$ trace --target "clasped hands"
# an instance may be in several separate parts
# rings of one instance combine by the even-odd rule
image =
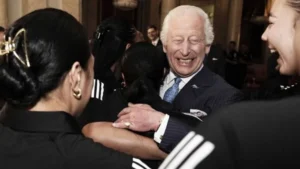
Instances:
[[[155,110],[150,106],[146,104],[133,104],[129,103],[127,107],[122,110],[118,115],[118,118],[112,125],[117,128],[126,128],[135,131],[142,132],[151,131],[155,131],[157,130],[159,126],[161,121],[165,114]]]

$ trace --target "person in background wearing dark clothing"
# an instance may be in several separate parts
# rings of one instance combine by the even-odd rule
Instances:
[[[163,81],[165,69],[164,66],[164,57],[159,50],[152,45],[146,42],[141,42],[133,44],[128,50],[126,50],[120,65],[121,66],[122,82],[124,88],[118,89],[109,96],[108,96],[107,100],[104,100],[102,106],[103,113],[95,113],[91,120],[94,121],[113,121],[117,120],[119,112],[124,108],[128,106],[128,103],[145,103],[150,105],[162,111],[163,107],[169,107],[165,110],[172,110],[172,105],[169,103],[162,100],[159,96],[159,89]]]
[[[0,27],[0,42],[4,40],[4,38],[5,28],[1,26]]]
[[[178,168],[201,169],[205,168],[214,169],[249,169],[253,168],[260,169],[269,169],[298,168],[300,165],[299,157],[300,147],[300,128],[299,124],[300,120],[300,96],[283,99],[279,101],[262,101],[238,103],[230,106],[215,114],[200,126],[186,136],[164,162],[159,169],[171,169]],[[278,52],[279,58],[277,59],[279,73],[286,75],[300,75],[300,64],[299,60],[300,56],[300,11],[299,0],[274,0],[271,9],[270,14],[268,18],[269,24],[262,36],[263,40],[268,42],[268,46],[272,52]]]
[[[298,83],[298,79],[297,77],[294,81],[294,76],[284,75],[280,74],[278,67],[277,61],[279,57],[278,53],[274,51],[270,56],[267,61],[267,78],[266,80],[260,88],[256,91],[245,91],[245,100],[276,100],[291,96],[299,95],[300,93],[300,89]]]
[[[95,76],[94,85],[92,94],[92,98],[95,98],[101,100],[105,100],[107,96],[111,94],[115,89],[120,88],[120,82],[121,78],[119,70],[119,62],[125,50],[132,44],[133,44],[137,34],[137,32],[134,26],[125,20],[120,18],[114,17],[110,17],[101,22],[96,31],[95,36],[92,52],[95,58],[95,64],[94,68]]]
[[[90,122],[95,121],[91,118],[95,112],[100,113],[99,108],[101,107],[102,101],[107,99],[108,96],[121,87],[120,61],[123,55],[125,50],[130,47],[130,45],[134,43],[136,39],[141,39],[136,37],[137,32],[134,26],[125,20],[117,17],[110,17],[101,22],[101,23],[97,28],[93,42],[92,54],[94,55],[95,59],[94,71],[95,75],[91,97],[89,102],[81,116],[78,119],[82,126]]]
[[[239,53],[240,57],[238,58],[240,58],[240,62],[247,64],[250,64],[252,62],[253,58],[253,57],[250,51],[249,52],[249,48],[246,44],[242,44],[240,48],[240,52]]]
[[[204,65],[208,67],[211,71],[219,75],[224,78],[225,78],[225,56],[222,48],[220,44],[213,44],[211,47],[209,54],[207,55],[206,56],[204,60]]]
[[[1,143],[4,142],[14,141],[15,137],[19,138],[15,145],[11,150],[9,144],[0,144],[1,151],[0,156],[0,160],[1,168],[10,169],[29,168],[36,169],[91,168],[110,168],[114,169],[133,168],[147,168],[141,161],[130,156],[106,147],[87,138],[82,135],[81,129],[76,121],[75,117],[81,113],[89,100],[92,88],[94,75],[93,67],[94,65],[94,58],[90,52],[88,38],[83,26],[71,15],[62,10],[47,8],[34,11],[20,18],[7,29],[5,42],[1,44],[0,80],[1,82],[0,95],[4,98],[8,105],[2,117],[1,122],[15,132],[15,136],[1,138]],[[152,142],[135,142],[136,145],[147,144],[153,149],[155,149],[155,143],[151,144],[154,140],[148,139]],[[157,147],[156,152],[161,152]]]
[[[168,72],[169,70],[169,66],[166,54],[165,53],[163,50],[163,46],[162,41],[161,41],[159,36],[159,32],[158,28],[154,25],[149,25],[147,29],[147,35],[152,45],[153,45],[157,48],[158,48],[160,52],[164,54],[165,58],[164,60],[165,68],[166,68]]]
[[[230,41],[229,44],[228,48],[228,52],[226,54],[226,60],[225,77],[226,81],[231,85],[239,89],[241,89],[241,87],[239,83],[239,79],[237,78],[239,69],[238,67],[239,61],[239,55],[236,49],[236,42],[234,41]]]
[[[156,26],[154,25],[149,25],[147,29],[147,35],[152,45],[156,46],[157,48],[161,48],[162,51],[162,43],[159,37],[159,32]]]

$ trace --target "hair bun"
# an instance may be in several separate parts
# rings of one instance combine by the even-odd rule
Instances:
[[[34,76],[29,69],[25,68],[23,64],[19,63],[15,58],[10,56],[12,54],[9,54],[8,57],[9,58],[9,62],[0,66],[0,78],[1,84],[0,93],[2,98],[9,104],[14,106],[23,107],[27,107],[25,108],[32,106],[38,100],[39,96],[39,95],[38,83]]]

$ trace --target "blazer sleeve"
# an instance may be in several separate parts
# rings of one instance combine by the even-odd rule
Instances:
[[[159,148],[165,152],[167,153],[171,152],[174,148],[186,134],[190,131],[191,127],[185,124],[179,120],[174,117],[172,117],[170,116],[165,132],[161,142],[159,145]]]

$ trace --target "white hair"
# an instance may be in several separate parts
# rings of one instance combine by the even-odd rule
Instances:
[[[167,35],[169,28],[170,23],[169,23],[172,18],[177,18],[175,17],[181,16],[186,12],[194,12],[200,15],[198,16],[201,17],[204,19],[204,25],[205,41],[206,45],[211,45],[214,39],[213,27],[212,26],[207,14],[200,8],[195,6],[187,5],[182,5],[173,9],[167,14],[165,18],[162,26],[162,30],[160,34],[160,38],[163,44],[166,44],[167,40]]]

